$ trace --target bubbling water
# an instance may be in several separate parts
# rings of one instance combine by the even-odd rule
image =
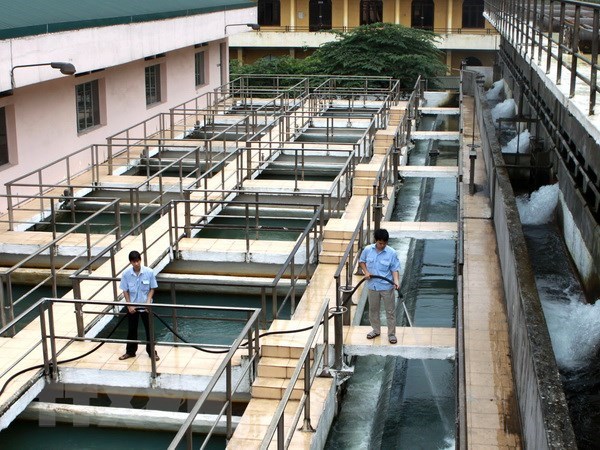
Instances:
[[[507,145],[502,147],[502,152],[504,153],[517,154],[515,153],[525,154],[529,153],[530,147],[530,132],[527,130],[525,130],[508,142]]]
[[[520,217],[523,225],[537,225],[547,223],[551,221],[554,215],[554,211],[558,203],[559,186],[557,184],[543,186],[529,196],[526,195],[517,197],[516,201]]]
[[[514,99],[507,99],[502,102],[497,104],[491,111],[491,114],[494,121],[495,122],[500,119],[505,119],[514,117],[516,114],[516,105]]]
[[[541,299],[544,312],[556,360],[561,370],[576,371],[586,368],[594,359],[600,347],[600,301],[593,304],[584,304],[578,293],[574,293],[565,288],[562,292],[556,292],[554,277],[544,277],[536,280]]]
[[[499,100],[503,91],[504,87],[504,81],[505,80],[501,79],[493,83],[492,87],[487,91],[485,95],[487,100]]]

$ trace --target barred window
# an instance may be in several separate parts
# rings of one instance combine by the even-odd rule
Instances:
[[[76,105],[77,129],[79,133],[89,128],[96,126],[100,124],[100,113],[98,80],[94,80],[76,86]]]
[[[161,102],[161,85],[160,68],[160,64],[156,64],[145,68],[145,76],[146,98],[146,105],[150,105]]]
[[[258,0],[258,24],[262,26],[280,26],[280,0]]]
[[[383,0],[361,0],[360,5],[360,24],[363,25],[375,23],[379,23],[383,22]]]
[[[484,0],[464,0],[463,4],[462,17],[462,28],[484,28],[485,24],[483,13],[484,11]]]
[[[8,138],[8,130],[6,115],[6,107],[0,107],[0,165],[4,165],[9,163]]]
[[[205,73],[205,63],[204,52],[199,52],[195,54],[195,85],[200,86],[206,84]]]

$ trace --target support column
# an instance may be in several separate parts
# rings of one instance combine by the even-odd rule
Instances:
[[[395,24],[398,25],[400,24],[400,0],[395,0]]]
[[[344,0],[343,3],[343,25],[346,29],[348,26],[348,22],[349,24],[348,17],[348,0]]]
[[[296,8],[296,0],[290,0],[290,26],[293,30],[296,25],[296,17],[297,13]]]
[[[295,49],[296,48],[290,48],[289,51],[289,55],[290,57],[295,59],[296,58]]]
[[[448,7],[447,12],[447,23],[448,33],[452,33],[451,32],[453,25],[453,19],[452,21],[453,13],[453,0],[451,0],[447,2]]]
[[[448,50],[450,49],[446,50],[446,58],[447,74],[452,75],[452,50]]]
[[[237,51],[237,60],[241,63],[239,64],[243,64],[243,50],[242,48],[238,48]]]

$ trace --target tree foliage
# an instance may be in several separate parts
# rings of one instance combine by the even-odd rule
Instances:
[[[367,76],[388,76],[400,79],[403,86],[412,86],[420,74],[425,79],[445,74],[446,68],[441,59],[442,54],[435,46],[436,35],[429,31],[414,29],[398,25],[379,23],[359,27],[347,33],[338,33],[338,39],[323,45],[310,56],[304,59],[294,59],[289,57],[262,59],[251,65],[232,64],[231,71],[232,75],[243,74],[321,74]]]

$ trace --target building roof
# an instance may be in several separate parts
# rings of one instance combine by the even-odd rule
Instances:
[[[4,39],[85,28],[149,21],[220,11],[253,7],[257,4],[251,0],[18,0],[0,0],[0,39]]]

